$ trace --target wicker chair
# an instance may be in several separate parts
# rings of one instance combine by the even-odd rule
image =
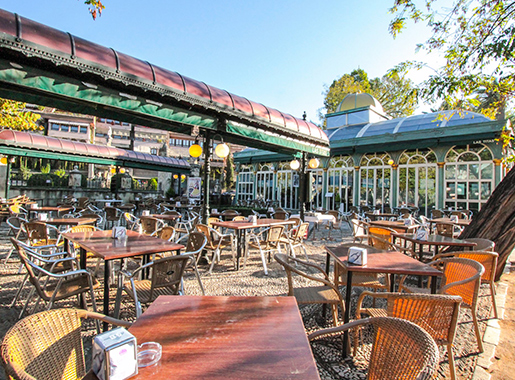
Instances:
[[[123,213],[122,211],[115,207],[106,206],[104,209],[105,215],[105,229],[109,228],[108,227],[108,223],[110,223],[111,227],[111,228],[116,225],[118,225],[120,221],[120,217]]]
[[[155,231],[151,236],[157,237],[163,240],[170,241],[174,241],[175,235],[175,228],[174,228],[170,226],[165,226]]]
[[[178,244],[181,240],[186,240],[185,252],[182,252],[181,255],[187,256],[191,257],[191,262],[190,266],[192,266],[194,270],[195,274],[203,295],[205,295],[205,291],[202,283],[198,269],[198,262],[207,243],[207,239],[202,233],[198,232],[192,232],[189,234],[184,236],[177,241]]]
[[[477,303],[481,277],[485,270],[483,266],[478,262],[473,260],[462,258],[443,258],[432,262],[428,264],[442,270],[443,274],[438,291],[438,294],[457,295],[462,297],[462,306],[471,309],[474,327],[479,351],[483,353],[483,346],[477,318]],[[399,281],[399,292],[403,291],[411,293],[430,293],[430,288],[415,288],[405,285],[406,275]]]
[[[221,250],[230,246],[233,260],[234,263],[235,259],[234,248],[235,248],[233,234],[220,234],[217,230],[210,228],[206,225],[202,224],[197,224],[196,229],[201,233],[207,238],[207,243],[205,249],[213,252],[211,260],[211,264],[209,269],[209,273],[211,273],[214,266],[215,261],[220,261],[220,256]]]
[[[350,222],[352,228],[353,240],[355,243],[357,239],[361,242],[359,243],[363,242],[363,239],[368,239],[368,232],[369,224],[365,222],[358,219],[351,219]]]
[[[303,242],[308,232],[309,227],[309,223],[305,222],[307,223],[302,223],[295,228],[288,231],[285,231],[280,239],[280,243],[285,244],[288,248],[289,254],[295,257],[295,248],[302,248],[307,261],[309,261],[309,256],[308,258],[307,252],[303,244]]]
[[[298,304],[329,304],[332,308],[333,322],[334,326],[338,326],[338,305],[341,309],[343,314],[344,310],[343,299],[337,287],[330,280],[328,275],[322,268],[315,264],[303,261],[284,254],[275,254],[274,257],[277,262],[284,267],[288,280],[288,296],[295,296]],[[292,273],[298,274],[303,277],[316,282],[321,283],[321,285],[315,286],[298,288],[294,287],[294,283]],[[315,268],[324,278],[311,274]]]
[[[55,245],[56,250],[58,245],[62,246],[61,240],[59,239],[60,231],[56,227],[47,224],[43,222],[34,221],[30,222],[24,223],[24,227],[27,234],[28,240],[30,244],[35,246],[40,245]],[[56,236],[54,237],[50,236],[52,231]]]
[[[164,226],[164,223],[159,219],[152,217],[146,216],[142,216],[140,219],[141,229],[142,227],[142,233],[147,235],[151,235]]]
[[[455,337],[460,307],[462,300],[460,296],[445,295],[392,293],[373,293],[365,290],[360,296],[358,300],[356,312],[356,319],[360,319],[362,314],[365,314],[372,317],[394,317],[408,320],[418,325],[428,332],[438,345],[447,345],[451,379],[456,379],[454,360],[454,354],[452,349],[453,343]],[[378,308],[363,308],[363,302],[366,297],[372,297],[374,301],[378,298],[386,299],[386,309]],[[356,354],[358,343],[359,334],[355,334],[354,354]]]
[[[232,221],[247,221],[248,219],[247,217],[240,215],[238,215],[234,217],[233,216]]]
[[[2,362],[7,376],[12,379],[82,379],[86,374],[86,368],[81,334],[82,319],[89,318],[129,328],[130,323],[114,319],[100,314],[87,311],[69,308],[63,308],[41,312],[27,317],[15,324],[6,334],[0,347]]]
[[[432,379],[438,364],[438,349],[434,340],[424,329],[409,321],[401,319],[388,317],[377,317],[358,320],[337,327],[316,331],[308,336],[312,344],[316,343],[315,338],[325,335],[344,332],[357,327],[371,326],[373,330],[372,348],[369,360],[367,379],[372,380],[387,380],[410,379],[425,380]]]
[[[472,247],[473,250],[478,251],[489,251],[493,252],[495,249],[495,242],[492,241],[488,239],[480,238],[466,238],[467,241],[474,242],[476,243],[476,246]]]
[[[134,215],[128,212],[124,212],[123,215],[127,229],[135,231],[138,231],[140,228],[140,219]]]
[[[10,229],[9,233],[12,233],[15,239],[19,239],[23,236],[27,236],[24,224],[28,221],[21,217],[16,216],[12,216],[7,218],[6,222]],[[9,251],[7,255],[4,260],[4,264],[7,263],[14,250],[13,246]]]
[[[139,318],[142,313],[141,303],[152,303],[159,295],[178,295],[181,288],[182,278],[186,267],[191,258],[183,255],[178,255],[174,256],[170,256],[153,261],[141,266],[132,273],[127,270],[121,270],[119,274],[118,289],[116,299],[116,306],[115,315],[118,316],[121,299],[122,291],[124,291],[134,300],[136,307],[136,318]],[[150,279],[137,280],[140,275],[145,269],[151,269]]]
[[[326,212],[326,215],[330,215],[334,217],[334,221],[327,224],[327,228],[329,228],[329,230],[328,239],[331,240],[331,232],[334,230],[339,230],[341,235],[342,240],[344,235],[343,228],[343,222],[341,216],[339,212],[334,210],[330,210]]]
[[[496,292],[495,285],[495,279],[498,257],[498,253],[489,251],[475,251],[464,251],[443,253],[435,256],[435,260],[442,258],[452,257],[470,259],[478,262],[482,264],[485,270],[481,277],[481,283],[488,283],[490,288],[490,295],[495,318],[498,319],[498,313],[495,296]]]
[[[68,271],[67,264],[61,262],[69,260],[70,262],[73,258],[54,259],[53,262],[43,260],[40,255],[36,255],[25,245],[11,238],[12,243],[14,244],[21,260],[27,271],[28,279],[33,286],[28,296],[25,304],[20,313],[20,319],[35,293],[38,297],[33,309],[35,311],[41,299],[48,302],[48,310],[50,310],[54,302],[69,298],[73,296],[89,293],[91,297],[93,311],[97,312],[94,292],[94,288],[99,286],[98,282],[94,280],[90,272],[85,269],[78,269],[71,268]],[[82,297],[82,308],[87,309],[86,301],[84,297]],[[58,267],[63,264],[62,268]]]
[[[283,235],[284,229],[284,225],[274,225],[255,234],[251,233],[248,237],[249,240],[247,253],[245,256],[244,263],[243,267],[245,268],[250,249],[253,248],[259,250],[264,270],[265,275],[268,275],[268,270],[267,270],[265,254],[268,253],[269,261],[272,253],[276,251],[281,254],[280,246],[281,244],[281,239]]]
[[[445,215],[443,211],[438,209],[435,209],[431,211],[431,219],[441,218],[445,216]]]
[[[272,217],[275,219],[285,220],[289,218],[289,214],[287,212],[283,211],[277,211],[273,213]]]

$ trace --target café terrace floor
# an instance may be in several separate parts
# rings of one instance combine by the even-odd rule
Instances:
[[[287,291],[287,280],[281,267],[273,259],[269,266],[269,276],[264,275],[259,253],[253,250],[245,269],[235,272],[233,268],[230,251],[223,251],[221,263],[215,266],[212,275],[207,274],[208,264],[203,264],[200,268],[206,295],[268,296],[285,295]],[[470,312],[462,307],[455,343],[457,379],[483,379],[484,373],[479,366],[489,360],[495,345],[485,344],[485,354],[478,354]],[[4,259],[10,247],[7,236],[8,229],[4,222],[0,228],[0,340],[16,321],[22,306],[21,300],[14,308],[8,308],[24,274],[18,274],[19,260],[13,256],[6,265]],[[366,375],[360,368],[360,354],[351,362],[341,360],[341,342],[328,340],[323,344],[311,345],[318,364],[321,379],[365,379]],[[348,228],[343,231],[343,239],[338,231],[333,231],[332,236],[335,240],[329,241],[327,230],[323,229],[316,232],[315,240],[308,240],[305,245],[310,259],[324,267],[325,257],[324,245],[336,245],[342,242],[352,242],[351,232]],[[322,315],[321,307],[300,306],[306,330],[310,332],[325,327],[331,327],[332,323],[329,312],[326,320]],[[480,293],[479,310],[480,328],[483,334],[487,328],[488,318],[491,314],[491,305],[485,283]],[[192,272],[187,272],[185,280],[185,292],[189,295],[200,295],[200,289]],[[446,350],[440,347],[440,364],[437,379],[450,378]],[[95,332],[93,323],[84,323],[84,336],[87,366],[89,366],[88,354],[90,353],[91,337]],[[126,296],[122,305],[120,318],[128,320],[135,320],[134,307]],[[57,302],[56,307],[78,307],[74,297],[69,301]],[[355,303],[363,288],[353,288],[353,305],[350,316],[354,316]],[[498,285],[498,297],[502,298],[506,291],[506,286],[502,281]],[[96,290],[96,300],[101,312],[102,286]],[[114,308],[116,289],[111,287],[111,313]],[[499,323],[491,318],[489,325],[496,331]],[[0,369],[0,379],[5,379],[4,369]],[[502,303],[499,307],[500,316],[504,315]],[[299,252],[297,256],[302,259],[304,255]],[[41,302],[39,310],[44,310]]]

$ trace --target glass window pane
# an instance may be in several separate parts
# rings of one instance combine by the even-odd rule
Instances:
[[[477,164],[470,164],[469,167],[469,179],[479,179],[479,165]]]
[[[481,164],[481,179],[493,179],[493,164],[491,163],[485,163]]]
[[[456,179],[456,165],[446,165],[445,170],[445,178],[448,179]]]
[[[486,200],[491,194],[491,183],[489,182],[482,182],[481,185],[481,198],[482,200]]]
[[[479,198],[479,183],[475,182],[471,182],[470,184],[469,182],[469,199],[478,200]]]
[[[446,198],[451,199],[456,199],[456,184],[453,182],[449,182],[448,184],[447,182],[446,194]]]
[[[457,179],[466,180],[468,177],[468,170],[467,165],[458,165],[457,168]]]
[[[465,182],[461,182],[459,183],[458,183],[456,188],[457,190],[457,198],[460,199],[467,199],[467,187]]]

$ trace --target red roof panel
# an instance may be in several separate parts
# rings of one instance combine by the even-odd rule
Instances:
[[[212,101],[213,101],[231,108],[234,108],[234,105],[232,99],[230,95],[227,91],[218,89],[218,88],[210,86],[208,86],[209,90],[210,90],[211,96]]]
[[[303,134],[310,135],[311,133],[310,129],[307,122],[306,121],[301,119],[297,119],[297,121],[299,128],[299,132]]]
[[[270,114],[270,121],[275,124],[277,124],[283,127],[285,126],[285,122],[283,116],[281,112],[275,109],[267,107]]]
[[[68,34],[58,30],[25,18],[21,18],[22,30],[22,39],[27,40],[40,45],[71,55],[71,45],[70,38]]]
[[[260,118],[264,119],[269,122],[270,120],[270,116],[268,112],[268,110],[264,105],[249,100],[250,103],[253,109],[254,116],[260,117]]]
[[[208,100],[211,100],[211,96],[209,92],[208,87],[203,83],[184,76],[183,75],[183,79],[185,83],[185,88],[187,93],[198,96],[204,98]]]
[[[298,126],[295,118],[291,115],[287,114],[283,114],[283,116],[285,120],[285,127],[296,132],[298,132]]]
[[[250,103],[246,98],[231,94],[234,104],[234,108],[247,114],[253,115],[253,111],[252,106]]]
[[[4,10],[0,9],[0,32],[4,32],[10,35],[16,36],[16,24],[15,19],[13,14]]]
[[[99,45],[93,43],[82,39],[74,36],[76,56],[82,59],[116,70],[117,68],[116,59],[113,51],[109,48]]]
[[[163,69],[159,67],[153,65],[156,77],[156,82],[165,86],[171,87],[180,91],[184,92],[185,90],[183,81],[181,76],[177,73]]]
[[[119,58],[120,66],[120,71],[139,77],[144,78],[152,82],[154,80],[152,70],[147,62],[145,62],[125,54],[117,52]]]

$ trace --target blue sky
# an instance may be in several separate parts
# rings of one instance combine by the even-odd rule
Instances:
[[[416,44],[427,39],[428,31],[423,25],[412,26],[395,40],[387,33],[391,15],[387,12],[394,0],[343,1],[331,0],[266,0],[252,1],[220,0],[216,1],[198,0],[181,1],[171,0],[103,0],[106,8],[101,17],[93,21],[82,0],[1,0],[1,8],[141,59],[299,117],[306,111],[310,120],[319,123],[317,112],[323,105],[323,89],[334,80],[358,67],[363,69],[372,77],[381,76],[398,63],[406,59],[428,60],[423,55],[415,53]],[[414,81],[421,81],[428,72],[413,74]]]

